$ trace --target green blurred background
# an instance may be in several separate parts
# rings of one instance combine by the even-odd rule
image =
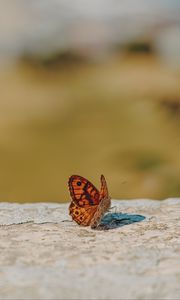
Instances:
[[[67,182],[70,175],[77,174],[84,176],[98,187],[100,175],[104,174],[107,180],[111,197],[127,199],[147,197],[157,199],[180,196],[180,64],[180,3],[176,1],[159,1],[137,0],[116,1],[110,0],[87,1],[39,0],[35,1],[17,0],[1,0],[0,5],[0,147],[0,201],[34,202],[45,201],[62,202],[69,201]]]

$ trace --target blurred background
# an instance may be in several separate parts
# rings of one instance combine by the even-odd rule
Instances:
[[[139,198],[148,197],[156,199],[180,196],[180,1],[176,0],[58,0],[0,0],[0,201],[36,202],[45,201],[62,202],[69,201],[69,194],[67,186],[68,177],[73,174],[78,174],[90,179],[98,188],[100,175],[104,174],[108,182],[110,193],[113,198]]]

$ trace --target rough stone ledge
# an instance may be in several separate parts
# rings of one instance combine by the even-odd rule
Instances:
[[[129,220],[135,215],[146,217],[143,221],[126,223],[127,218],[122,219],[115,229],[103,231],[93,230],[88,227],[82,227],[72,222],[68,222],[68,204],[46,203],[27,204],[5,203],[0,203],[0,248],[1,252],[0,259],[0,299],[113,299],[180,299],[180,199],[169,199],[161,201],[153,200],[140,199],[136,200],[114,200],[111,206],[115,206],[111,213],[121,217],[127,215]]]

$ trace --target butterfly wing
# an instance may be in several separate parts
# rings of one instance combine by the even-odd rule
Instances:
[[[83,177],[82,177],[78,175],[72,175],[69,179],[68,185],[69,185],[70,194],[72,198],[72,199],[78,206],[83,207],[89,206],[98,205],[100,201],[100,194],[99,192],[93,184]]]
[[[94,215],[97,209],[97,205],[92,206],[88,207],[81,207],[74,203],[74,201],[72,201],[69,207],[69,213],[72,217],[73,220],[80,225],[87,226],[89,226]]]
[[[107,198],[109,197],[109,194],[106,181],[104,176],[102,174],[101,176],[101,186],[100,195],[100,199]]]
[[[100,201],[100,194],[93,184],[83,177],[78,175],[72,175],[69,179],[68,186],[69,184],[69,189],[72,200],[69,207],[69,213],[72,217],[72,219],[78,223],[80,225],[88,226],[90,223],[95,212],[96,212],[98,205]]]
[[[97,228],[103,217],[110,207],[111,205],[111,198],[109,196],[107,185],[105,178],[102,174],[101,177],[101,183],[100,198],[100,202],[95,213],[94,214],[90,223],[92,229],[93,227],[93,229]]]
[[[96,228],[100,222],[106,211],[109,209],[111,202],[108,192],[106,181],[103,175],[101,175],[101,188],[100,192],[96,189],[94,185],[85,178],[78,175],[72,175],[69,179],[68,185],[69,185],[70,194],[72,198],[69,208],[69,213],[74,221],[75,221],[80,225],[86,226],[91,225],[91,228]]]

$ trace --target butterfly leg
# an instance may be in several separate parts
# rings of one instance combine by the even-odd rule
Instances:
[[[117,207],[117,206],[113,206],[109,208],[108,211],[108,212],[112,212],[110,211],[115,208],[115,212]]]

